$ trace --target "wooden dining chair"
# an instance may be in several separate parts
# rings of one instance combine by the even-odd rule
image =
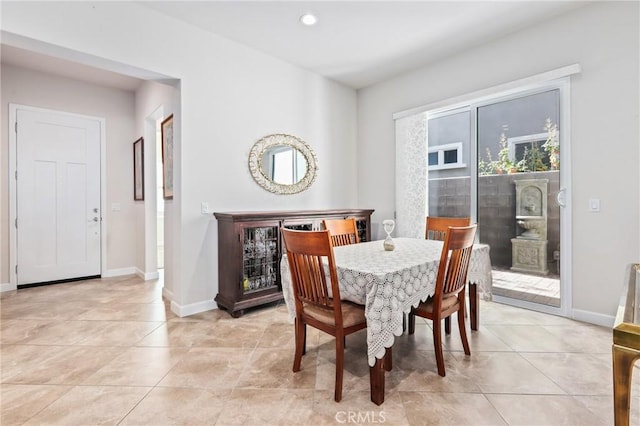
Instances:
[[[467,280],[467,276],[477,225],[462,227],[449,227],[441,254],[434,295],[411,310],[409,314],[409,334],[415,334],[415,319],[416,315],[432,320],[433,337],[438,373],[441,377],[446,375],[442,347],[441,324],[442,320],[457,312],[458,326],[465,354],[470,356],[470,351],[466,333],[464,309],[465,309],[465,288]]]
[[[426,224],[425,239],[437,240],[444,241],[448,227],[452,226],[457,227],[469,226],[471,223],[471,217],[446,217],[426,216]]]
[[[294,373],[300,371],[302,356],[306,351],[306,326],[310,325],[335,337],[336,355],[336,370],[334,399],[337,403],[341,400],[342,392],[345,336],[367,327],[363,306],[345,301],[341,301],[332,243],[329,230],[313,231],[299,231],[282,228],[293,289],[296,315],[295,322],[295,352],[293,368]],[[328,267],[322,266],[326,258]],[[331,297],[328,290],[330,284]],[[329,279],[327,283],[327,270]]]
[[[445,240],[447,231],[450,226],[456,227],[469,226],[471,223],[471,217],[449,217],[427,216],[426,219],[426,224],[425,239],[444,241]],[[450,335],[451,329],[449,316],[445,320],[445,333]]]
[[[360,243],[355,218],[348,218],[346,219],[324,219],[322,223],[325,229],[329,230],[333,246],[340,246]]]

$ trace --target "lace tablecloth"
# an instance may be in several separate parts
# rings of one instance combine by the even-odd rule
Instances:
[[[385,348],[392,347],[395,337],[403,333],[403,314],[434,293],[438,266],[443,243],[439,241],[407,238],[394,238],[395,251],[384,251],[383,241],[375,241],[336,247],[334,251],[341,295],[341,299],[364,305],[367,324],[368,361],[370,366],[375,365],[375,359],[384,357]],[[469,281],[477,284],[485,299],[490,298],[491,278],[491,268],[488,245],[476,244],[473,249],[468,275]],[[283,294],[291,321],[295,321],[295,308],[288,262],[284,256],[281,265],[281,271]]]

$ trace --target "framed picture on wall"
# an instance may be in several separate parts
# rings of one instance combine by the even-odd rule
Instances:
[[[133,143],[133,169],[134,197],[134,201],[139,201],[144,200],[144,155],[143,138],[141,137]]]
[[[172,114],[162,121],[161,126],[162,150],[163,176],[163,198],[166,200],[173,199],[173,193],[174,189],[173,180],[173,114]]]

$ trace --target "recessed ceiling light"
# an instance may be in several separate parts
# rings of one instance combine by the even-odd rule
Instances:
[[[312,14],[308,13],[306,14],[305,14],[300,17],[300,21],[305,25],[308,26],[312,26],[316,24],[318,20],[316,16]]]

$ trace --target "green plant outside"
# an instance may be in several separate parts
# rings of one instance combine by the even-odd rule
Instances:
[[[547,140],[539,147],[537,141],[530,142],[530,146],[525,147],[523,158],[516,162],[511,161],[509,157],[509,150],[506,136],[503,132],[500,139],[500,147],[497,160],[493,160],[489,148],[487,148],[486,159],[480,159],[478,163],[479,174],[484,175],[542,171],[555,170],[559,169],[559,142],[557,125],[552,123],[548,117],[543,128],[548,132]]]

